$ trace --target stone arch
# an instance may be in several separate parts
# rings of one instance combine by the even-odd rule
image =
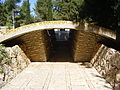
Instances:
[[[73,55],[74,61],[90,61],[90,60],[94,55],[96,53],[100,46],[98,43],[98,42],[104,38],[116,39],[116,34],[113,32],[111,30],[96,26],[86,23],[75,22],[69,21],[45,21],[43,22],[35,23],[23,26],[10,31],[5,33],[6,34],[0,37],[0,41],[1,43],[6,41],[10,43],[15,43],[16,45],[16,41],[26,54],[32,61],[47,61],[49,57],[49,53],[45,53],[49,51],[49,48],[47,51],[47,47],[50,45],[46,45],[44,44],[50,41],[48,41],[43,40],[48,36],[42,36],[45,32],[44,30],[49,30],[57,28],[60,29],[66,29],[64,28],[76,30],[75,32],[76,36],[74,39],[75,43],[72,49],[74,49],[73,51]],[[40,37],[44,37],[40,39],[37,38]],[[44,31],[44,32],[41,33],[41,31]],[[46,35],[45,33],[44,35]],[[37,42],[34,42],[35,41]],[[79,47],[81,48],[78,48]],[[40,56],[41,55],[43,56]]]
[[[108,29],[104,29],[106,28],[101,27],[86,23],[75,22],[69,21],[45,21],[43,22],[35,23],[19,27],[15,29],[12,29],[6,32],[5,35],[0,37],[0,42],[2,42],[8,40],[12,38],[15,38],[19,36],[33,31],[42,30],[51,29],[58,28],[63,29],[65,28],[77,30],[81,30],[89,32],[92,32],[108,38],[116,39],[116,34],[110,30]]]

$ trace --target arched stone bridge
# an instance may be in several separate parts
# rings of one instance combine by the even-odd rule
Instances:
[[[104,40],[115,40],[116,38],[116,34],[110,30],[101,27],[95,26],[91,24],[85,23],[81,23],[77,22],[77,23],[70,21],[45,21],[43,22],[35,23],[23,26],[9,31],[4,34],[6,35],[1,36],[0,39],[0,43],[3,43],[8,46],[18,44],[23,50],[29,58],[33,61],[45,61],[49,60],[52,46],[51,40],[51,36],[48,35],[47,30],[60,29],[70,29],[72,30],[71,37],[71,49],[72,57],[74,60],[75,61],[90,61],[91,59],[95,54],[99,48],[101,44],[100,42]]]

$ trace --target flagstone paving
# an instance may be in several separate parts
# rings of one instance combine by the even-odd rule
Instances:
[[[111,86],[106,81],[92,66],[92,68],[88,67],[85,66],[80,63],[61,62],[60,62],[32,62],[30,65],[14,78],[14,79],[1,89],[2,90],[113,90]]]

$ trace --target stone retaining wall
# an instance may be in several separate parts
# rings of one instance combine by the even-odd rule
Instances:
[[[11,59],[11,61],[10,61],[8,65],[8,63],[4,63],[2,67],[3,69],[3,73],[0,73],[0,88],[10,81],[11,80],[19,73],[30,64],[30,61],[21,49],[18,45],[16,45],[12,47],[8,47],[7,46],[6,51]]]
[[[47,31],[43,30],[45,31],[36,31],[28,33],[20,37],[19,37],[15,40],[13,41],[18,41],[22,43],[18,43],[18,44],[29,58],[31,61],[47,61],[48,57],[49,59],[49,54],[50,50],[49,50],[51,46],[50,43],[50,39],[47,33]]]
[[[74,61],[90,61],[96,53],[101,45],[99,42],[104,38],[100,36],[93,33],[82,31],[75,31],[74,33],[73,44],[73,48],[72,46],[73,50],[73,55]]]
[[[94,57],[91,61],[92,64],[103,77],[113,86],[114,90],[120,90],[120,52],[115,50],[116,49],[109,48],[106,46],[102,45],[99,49],[95,56]]]

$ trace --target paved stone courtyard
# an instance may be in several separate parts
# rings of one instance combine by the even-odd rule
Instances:
[[[83,63],[79,63],[61,62],[32,62],[30,65],[14,78],[14,79],[1,89],[2,90],[113,90],[111,86],[107,83],[105,79],[103,79],[101,75],[93,68],[87,67],[88,66],[81,64]]]

